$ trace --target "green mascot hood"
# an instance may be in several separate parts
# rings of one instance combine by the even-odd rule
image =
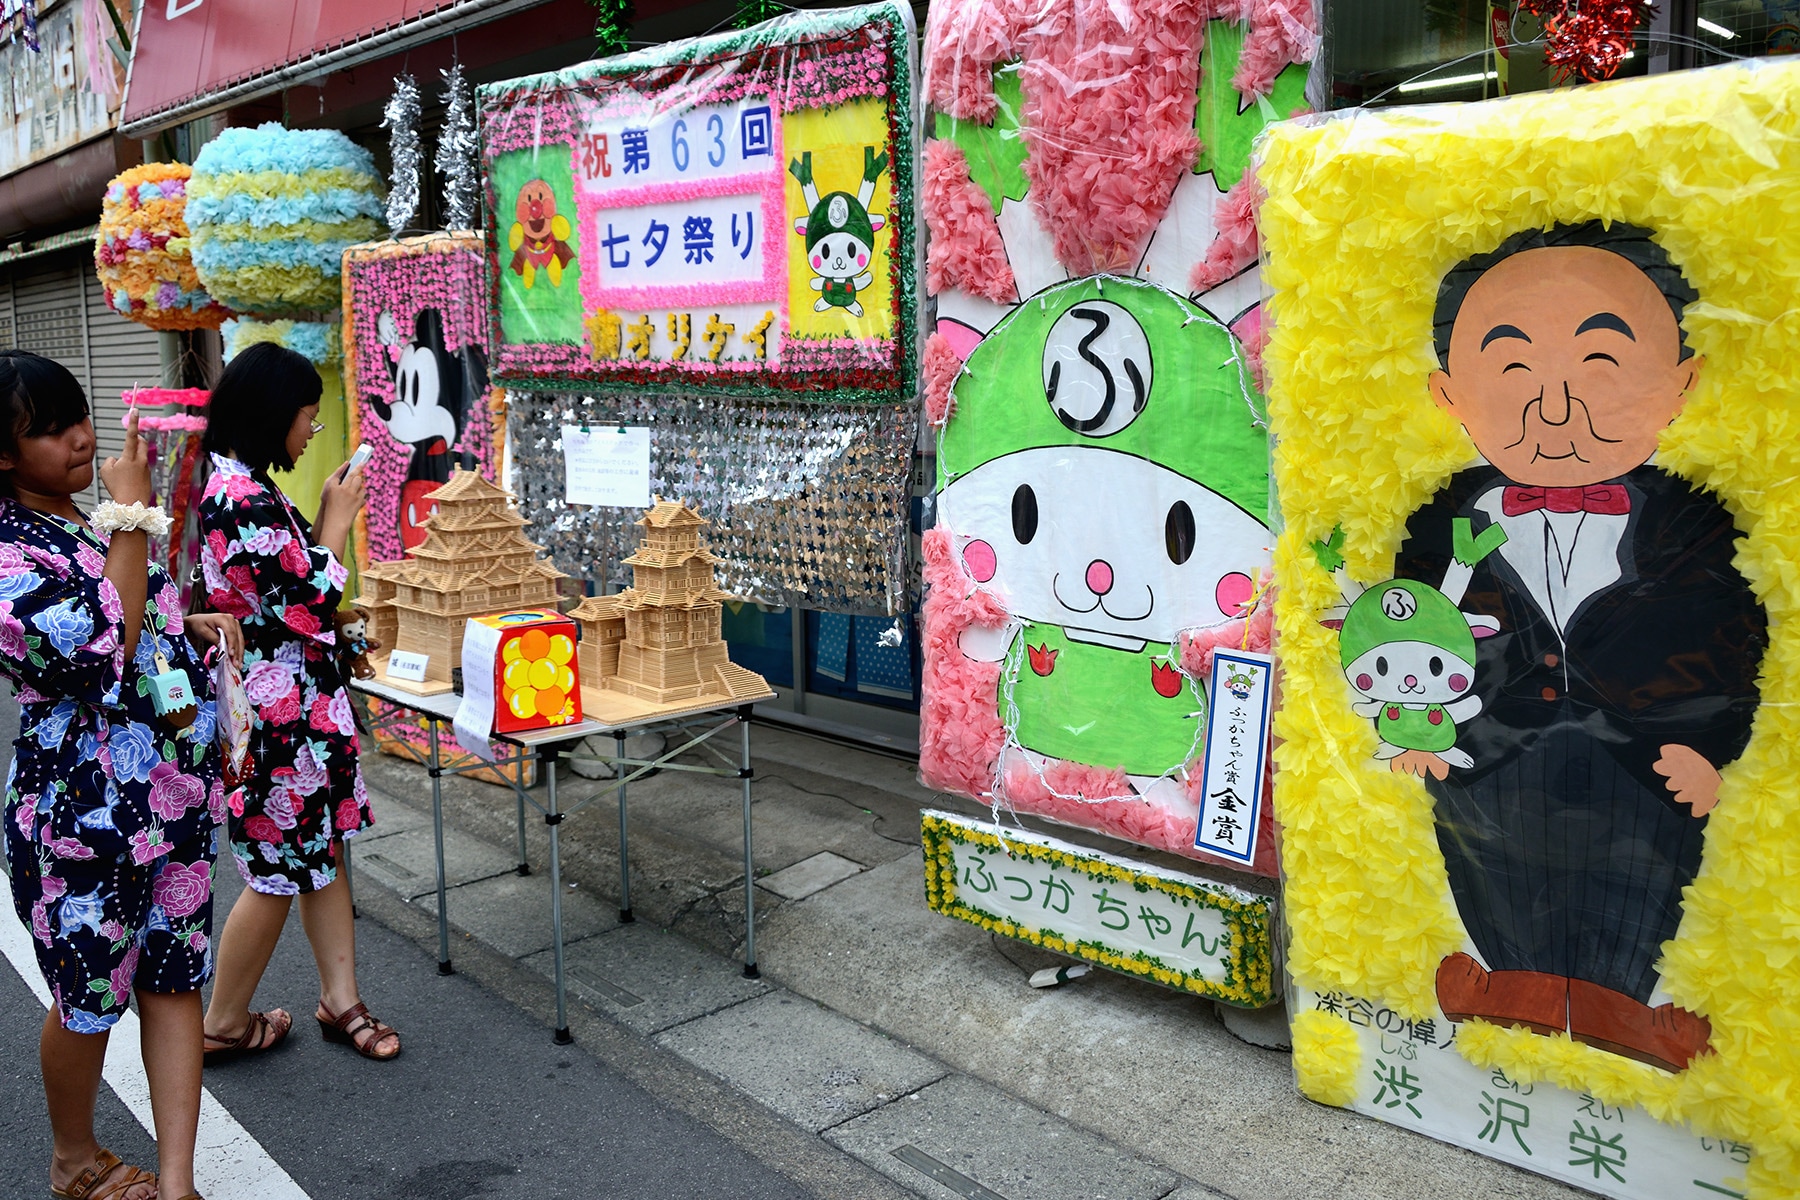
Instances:
[[[843,234],[851,236],[866,246],[872,246],[874,233],[869,216],[865,208],[855,195],[840,191],[823,195],[807,217],[806,246],[809,253],[819,241],[829,236]]]
[[[1435,646],[1471,664],[1475,662],[1475,638],[1463,613],[1437,588],[1411,580],[1393,579],[1370,587],[1348,608],[1340,632],[1340,657],[1345,669],[1375,647],[1395,642],[1417,642]]]
[[[940,439],[938,459],[940,489],[988,462],[1014,452],[1041,447],[1093,447],[1121,452],[1161,465],[1221,495],[1265,525],[1269,514],[1269,447],[1260,397],[1235,338],[1217,319],[1186,300],[1148,281],[1101,275],[1055,285],[1022,302],[993,328],[972,352],[953,387],[954,407]],[[1046,365],[1046,345],[1064,314],[1094,300],[1108,302],[1127,311],[1142,332],[1128,331],[1133,345],[1148,344],[1148,368],[1138,369],[1135,352],[1108,365],[1125,407],[1137,396],[1132,385],[1148,380],[1141,408],[1129,422],[1109,421],[1110,432],[1088,431],[1053,407],[1053,373]],[[1093,347],[1103,330],[1095,327],[1092,334],[1067,343],[1064,356],[1074,369],[1095,361]]]

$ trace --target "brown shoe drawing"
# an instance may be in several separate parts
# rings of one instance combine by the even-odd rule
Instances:
[[[1568,981],[1563,977],[1542,972],[1511,970],[1489,972],[1468,954],[1458,952],[1443,959],[1436,976],[1436,992],[1445,1016],[1454,1023],[1476,1017],[1502,1026],[1521,1025],[1541,1034],[1554,1035],[1565,1030],[1567,1019]]]
[[[1694,1057],[1707,1051],[1711,1032],[1708,1019],[1669,1003],[1652,1008],[1624,994],[1584,980],[1574,979],[1569,982],[1569,1030],[1576,1041],[1671,1072],[1683,1071]]]

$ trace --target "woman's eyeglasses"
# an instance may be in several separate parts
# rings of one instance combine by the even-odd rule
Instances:
[[[322,433],[326,428],[323,423],[315,419],[309,422],[310,432],[315,435]]]

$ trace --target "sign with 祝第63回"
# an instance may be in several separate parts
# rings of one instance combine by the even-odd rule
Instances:
[[[1108,968],[1241,1007],[1258,1008],[1273,999],[1272,901],[1267,897],[1173,871],[1132,862],[1026,830],[1001,829],[985,821],[927,809],[922,822],[928,905],[935,911]]]
[[[634,390],[651,383],[756,395],[799,393],[831,401],[910,398],[917,344],[917,241],[912,211],[915,141],[909,93],[913,36],[910,9],[891,2],[852,9],[790,14],[750,29],[677,43],[481,89],[489,200],[497,379],[511,386]]]

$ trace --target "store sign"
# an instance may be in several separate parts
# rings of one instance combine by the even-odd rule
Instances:
[[[113,75],[116,62],[108,52],[95,59],[82,52],[79,44],[87,35],[82,23],[89,13],[102,23],[101,35],[110,36],[111,25],[96,10],[70,3],[39,17],[37,28],[38,49],[33,50],[24,37],[16,35],[0,44],[0,178],[51,158],[111,131],[108,97],[117,103],[119,82]],[[104,78],[90,74],[91,65],[105,72]]]
[[[1335,992],[1322,994],[1296,988],[1296,1012],[1316,1012],[1343,1019],[1355,1032],[1358,1052],[1353,1109],[1594,1192],[1627,1200],[1715,1200],[1746,1195],[1745,1175],[1754,1153],[1742,1142],[1672,1130],[1639,1108],[1609,1103],[1592,1093],[1512,1079],[1503,1069],[1475,1066],[1454,1049],[1460,1028],[1441,1016],[1411,1019],[1377,1002]]]
[[[908,101],[912,40],[910,8],[888,2],[855,9],[791,15],[736,33],[683,42],[481,89],[499,380],[513,386],[637,388],[652,382],[752,394],[799,393],[818,399],[886,399],[910,396],[917,316],[912,208],[913,134]]]
[[[922,823],[928,904],[937,912],[1086,961],[1241,1007],[1259,1007],[1273,999],[1272,900],[1243,890],[1104,854],[1025,830],[999,828],[988,822],[928,809]]]

